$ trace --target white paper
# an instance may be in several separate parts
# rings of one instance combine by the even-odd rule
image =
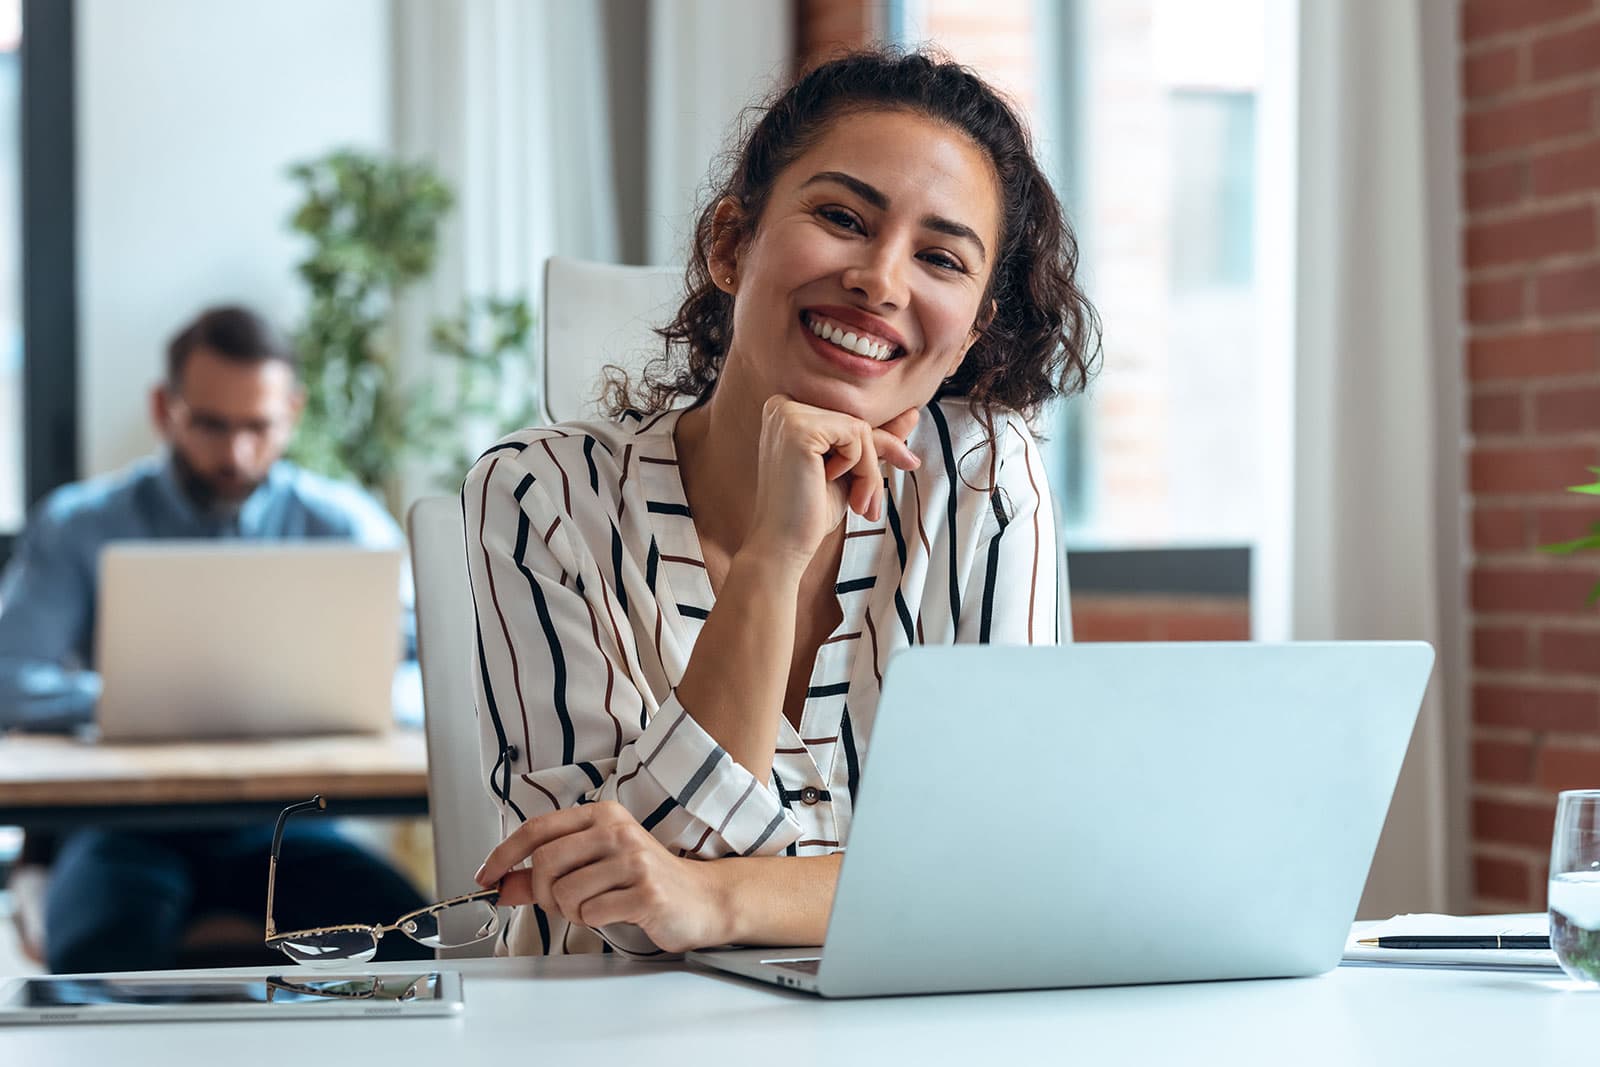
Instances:
[[[1354,923],[1343,957],[1346,962],[1403,966],[1443,966],[1465,968],[1559,969],[1554,952],[1547,949],[1387,949],[1357,943],[1361,938],[1384,937],[1456,935],[1463,936],[1547,936],[1549,929],[1547,912],[1459,916],[1427,913],[1398,915],[1386,920]]]

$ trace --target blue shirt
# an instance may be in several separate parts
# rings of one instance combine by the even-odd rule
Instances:
[[[100,687],[92,650],[99,552],[109,542],[134,539],[243,539],[266,540],[341,539],[377,549],[403,545],[398,525],[378,503],[356,487],[326,479],[281,460],[272,467],[265,481],[231,514],[212,514],[201,509],[184,493],[170,459],[163,455],[145,459],[118,473],[58,488],[40,503],[17,542],[13,556],[0,579],[0,729],[64,730],[91,722]],[[412,631],[408,610],[405,630]]]

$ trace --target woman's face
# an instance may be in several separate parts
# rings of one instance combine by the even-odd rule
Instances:
[[[735,293],[730,363],[764,398],[780,392],[806,403],[852,414],[875,426],[930,399],[944,378],[954,373],[974,339],[998,243],[1001,206],[997,182],[986,155],[965,134],[914,113],[872,110],[835,119],[822,138],[779,175],[751,241],[711,263],[716,284]]]

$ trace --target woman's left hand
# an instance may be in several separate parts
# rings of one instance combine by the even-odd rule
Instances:
[[[728,942],[724,908],[720,907],[709,862],[674,856],[619,803],[603,801],[566,809],[529,819],[492,851],[474,878],[484,888],[499,884],[503,906],[536,903],[547,912],[591,928],[626,922],[638,926],[662,951],[677,952]],[[512,870],[525,859],[531,860],[529,868]]]

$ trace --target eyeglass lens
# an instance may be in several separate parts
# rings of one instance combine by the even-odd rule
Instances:
[[[369,962],[376,953],[379,941],[371,930],[356,929],[316,933],[298,934],[276,941],[275,945],[289,957],[303,963]]]
[[[494,934],[499,926],[499,914],[495,907],[486,901],[468,901],[408,917],[398,928],[405,934],[425,946],[436,949],[462,947],[482,940]]]

